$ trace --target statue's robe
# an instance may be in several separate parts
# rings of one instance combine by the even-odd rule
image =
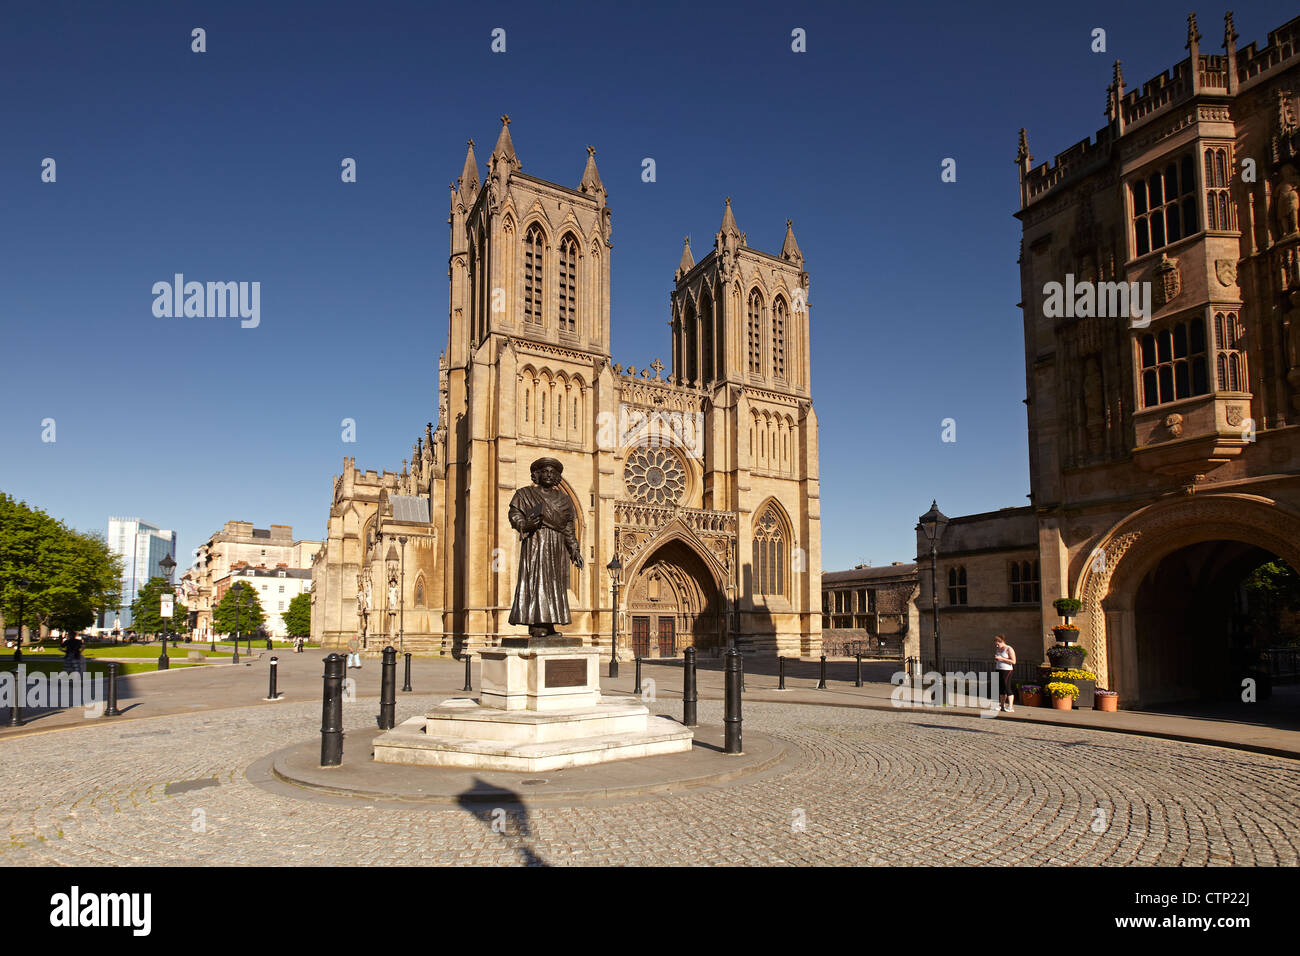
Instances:
[[[508,514],[510,524],[522,535],[517,583],[509,620],[510,624],[534,626],[569,623],[568,587],[571,557],[581,553],[574,529],[575,519],[572,502],[564,491],[558,488],[547,489],[534,485],[517,490],[511,501]],[[526,531],[529,513],[541,508],[542,526],[532,531]]]

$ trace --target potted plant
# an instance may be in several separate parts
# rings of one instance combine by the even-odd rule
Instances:
[[[1072,683],[1079,688],[1077,703],[1080,708],[1087,709],[1094,707],[1094,698],[1097,675],[1089,671],[1076,668],[1071,668],[1050,671],[1048,681],[1064,681]]]
[[[1082,666],[1083,662],[1087,655],[1086,649],[1077,644],[1058,643],[1047,648],[1047,653],[1052,669],[1076,669]],[[1077,629],[1074,634],[1077,638]]]
[[[1054,601],[1053,605],[1068,626],[1070,617],[1077,613],[1082,607],[1082,601],[1072,598],[1059,598]]]
[[[1079,693],[1079,688],[1070,682],[1056,681],[1047,684],[1044,689],[1052,700],[1052,704],[1055,709],[1069,710],[1073,708],[1074,699]]]
[[[1117,692],[1107,689],[1097,688],[1094,693],[1094,708],[1100,711],[1117,712],[1118,698]]]
[[[1019,685],[1019,695],[1021,700],[1022,706],[1029,707],[1041,707],[1043,702],[1042,689],[1041,685],[1027,683]]]

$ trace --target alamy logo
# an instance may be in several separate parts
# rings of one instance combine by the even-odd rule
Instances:
[[[183,317],[212,318],[240,317],[242,328],[256,328],[260,323],[260,281],[220,282],[185,282],[183,274],[174,274],[173,282],[160,281],[153,284],[152,294],[156,297],[153,304],[153,315],[160,318]]]
[[[1043,286],[1043,315],[1048,318],[1079,318],[1108,317],[1131,318],[1134,329],[1150,325],[1152,297],[1151,284],[1147,282],[1075,282],[1074,274],[1066,274],[1065,283],[1049,282]]]
[[[104,700],[105,682],[103,673],[91,675],[81,672],[50,673],[42,671],[28,672],[25,664],[19,664],[15,671],[0,671],[0,708],[11,707],[17,698],[22,707],[34,709],[82,707],[92,709]]]
[[[56,927],[131,927],[134,936],[149,936],[151,929],[151,893],[82,893],[77,885],[73,885],[68,893],[57,893],[51,896],[50,925]]]

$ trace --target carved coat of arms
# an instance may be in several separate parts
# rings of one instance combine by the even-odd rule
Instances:
[[[1177,297],[1181,289],[1180,273],[1177,260],[1172,260],[1166,255],[1162,255],[1161,262],[1154,268],[1153,298],[1157,307],[1163,306]]]
[[[1223,286],[1228,287],[1234,285],[1237,279],[1237,261],[1229,259],[1217,259],[1215,262],[1215,269],[1218,280]]]

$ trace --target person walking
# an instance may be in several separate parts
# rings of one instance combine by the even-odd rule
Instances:
[[[84,665],[82,653],[84,642],[76,633],[63,637],[60,643],[65,655],[64,671],[68,673],[83,672]]]
[[[359,637],[355,636],[349,640],[348,646],[347,667],[359,669],[362,667],[360,657],[361,642]]]
[[[994,639],[995,668],[999,678],[999,692],[1000,710],[1007,712],[1013,712],[1013,700],[1011,682],[1011,677],[1016,661],[1016,655],[1013,647],[1006,642],[1005,635],[997,634]]]

